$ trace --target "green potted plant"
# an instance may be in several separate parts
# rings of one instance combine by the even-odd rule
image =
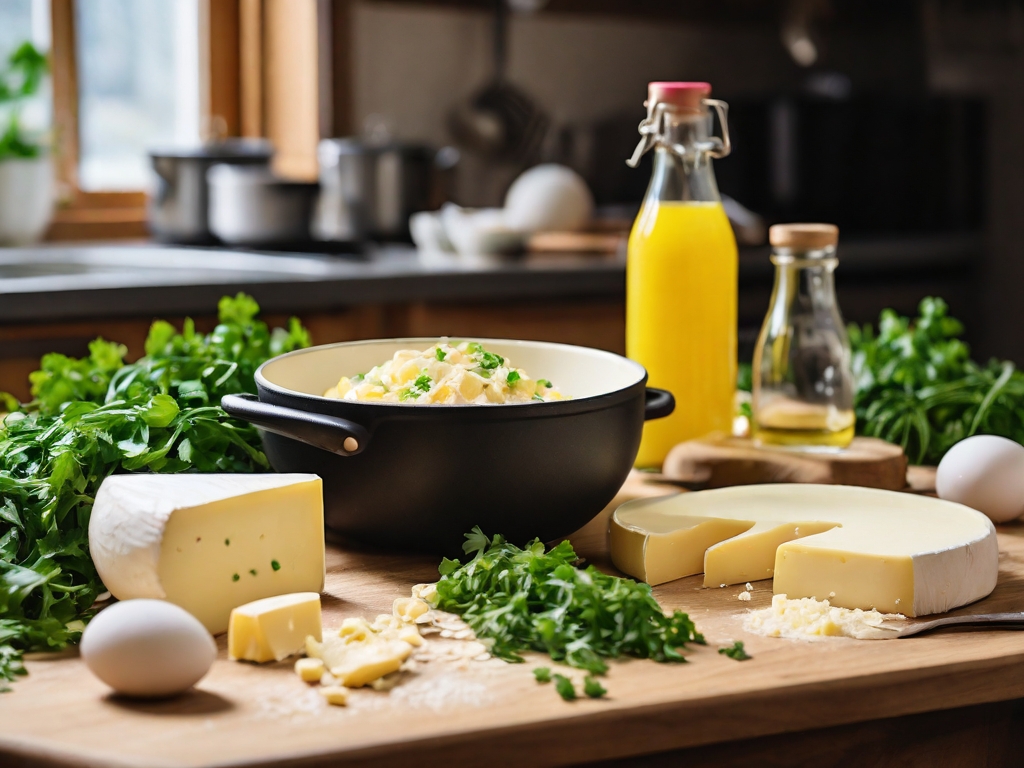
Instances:
[[[47,68],[47,58],[29,42],[24,42],[10,55],[0,72],[0,244],[11,245],[30,243],[42,237],[52,215],[54,195],[53,169],[44,133],[26,130],[21,119],[21,110],[26,101],[38,92]]]

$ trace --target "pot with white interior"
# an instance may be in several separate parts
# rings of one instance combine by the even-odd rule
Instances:
[[[410,338],[340,343],[291,352],[264,363],[256,372],[257,395],[229,395],[221,402],[227,413],[262,428],[264,449],[277,472],[313,472],[323,477],[326,526],[335,534],[394,549],[441,553],[459,552],[464,534],[476,526],[520,544],[535,537],[547,542],[573,532],[591,520],[612,500],[624,481],[637,454],[644,420],[667,416],[675,408],[671,393],[646,387],[647,374],[642,366],[621,356],[596,349],[537,341],[478,340],[487,351],[500,355],[532,376],[551,380],[569,399],[552,402],[475,405],[433,405],[333,399],[322,395],[342,377],[366,372],[404,349],[424,350],[438,342],[438,338]]]

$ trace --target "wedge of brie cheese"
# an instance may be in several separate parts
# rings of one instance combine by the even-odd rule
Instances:
[[[322,486],[319,476],[308,474],[191,474],[185,475],[131,474],[107,477],[97,494],[89,526],[90,554],[107,589],[118,599],[145,598],[165,599],[190,611],[214,634],[227,631],[231,609],[262,598],[297,592],[320,592],[324,584],[325,568]]]
[[[829,599],[831,605],[915,616],[944,612],[986,596],[995,588],[998,570],[998,552],[995,528],[986,516],[963,505],[910,494],[856,487],[828,485],[778,484],[726,488],[627,502],[614,511],[609,525],[612,562],[623,572],[654,585],[703,572],[705,587],[717,587],[774,577],[773,592],[795,598]]]

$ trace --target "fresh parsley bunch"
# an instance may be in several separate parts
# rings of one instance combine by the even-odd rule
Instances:
[[[563,541],[548,551],[538,539],[521,549],[498,536],[488,539],[477,526],[467,537],[463,550],[475,557],[464,565],[459,560],[443,559],[439,569],[441,577],[437,583],[438,609],[460,614],[478,636],[492,641],[491,653],[507,661],[522,662],[521,652],[531,650],[548,653],[554,660],[601,675],[608,669],[605,659],[630,656],[664,662],[685,662],[681,650],[688,642],[705,643],[686,613],[679,611],[667,615],[652,596],[650,586],[603,573],[592,566],[583,569],[575,567],[578,559],[569,541]]]
[[[211,334],[198,334],[189,320],[180,334],[167,322],[155,322],[146,341],[146,357],[125,365],[126,347],[99,339],[91,343],[89,356],[80,360],[53,353],[44,357],[39,371],[30,375],[34,400],[8,415],[0,428],[0,682],[24,673],[20,656],[27,651],[60,649],[79,638],[94,602],[103,589],[88,552],[88,524],[95,493],[103,479],[116,472],[253,472],[269,468],[254,427],[231,419],[217,404],[222,394],[255,391],[253,372],[266,358],[310,344],[308,334],[294,318],[289,328],[271,331],[256,316],[260,308],[252,298],[242,294],[220,300],[220,323]]]
[[[963,324],[948,315],[948,307],[942,299],[927,298],[920,303],[918,319],[899,317],[893,310],[882,311],[876,336],[871,326],[849,326],[853,354],[852,365],[856,386],[855,404],[858,432],[902,445],[912,463],[937,464],[953,444],[973,434],[995,434],[1024,443],[1024,375],[1010,362],[993,360],[984,366],[970,360],[969,346],[961,340]]]

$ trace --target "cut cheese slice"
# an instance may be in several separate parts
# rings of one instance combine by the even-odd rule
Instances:
[[[947,611],[988,595],[994,589],[998,571],[998,550],[994,526],[983,514],[962,505],[916,495],[856,487],[829,485],[780,484],[736,487],[626,502],[613,513],[609,527],[612,562],[623,572],[652,584],[705,572],[704,585],[714,587],[774,577],[774,592],[794,598],[817,597],[837,606],[917,616]]]
[[[262,599],[237,607],[231,611],[228,633],[228,654],[231,659],[257,662],[280,661],[304,649],[307,637],[312,637],[319,642],[322,638],[321,607],[319,592],[305,592],[288,594]]]
[[[319,592],[323,588],[325,569],[322,486],[319,476],[306,474],[208,474],[176,475],[136,474],[107,477],[97,494],[89,526],[90,554],[107,589],[117,598],[163,598],[188,610],[213,634],[226,631],[232,608],[263,598],[295,592]]]

